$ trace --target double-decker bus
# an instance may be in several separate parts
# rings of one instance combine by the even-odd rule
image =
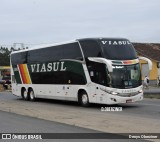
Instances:
[[[91,103],[108,104],[115,104],[133,102],[139,101],[143,100],[143,90],[141,78],[141,73],[139,61],[140,59],[145,60],[148,62],[149,69],[151,70],[152,66],[152,62],[148,59],[144,57],[138,57],[134,48],[130,41],[126,39],[122,38],[86,38],[84,39],[78,39],[73,41],[57,44],[52,44],[44,46],[40,46],[35,48],[12,52],[11,55],[11,67],[12,93],[17,96],[21,96],[25,100],[29,100],[33,101],[37,98],[42,98],[64,100],[77,101],[83,106],[87,106]]]

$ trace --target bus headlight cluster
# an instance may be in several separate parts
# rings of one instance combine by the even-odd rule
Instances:
[[[115,92],[111,92],[112,95],[116,95],[120,93]]]
[[[100,90],[101,90],[107,93],[114,95],[118,95],[119,93],[112,91],[108,91],[110,90],[100,88]]]
[[[114,95],[118,95],[119,93],[112,91],[105,91],[108,93]]]
[[[137,91],[140,93],[141,93],[144,91],[142,90]]]

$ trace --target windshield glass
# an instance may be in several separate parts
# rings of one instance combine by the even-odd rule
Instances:
[[[141,85],[141,81],[140,66],[139,64],[136,64],[132,65],[127,65],[123,66],[119,65],[113,65],[113,72],[111,74],[111,86],[114,88],[118,88],[122,89],[127,88],[132,88],[137,87]]]
[[[129,60],[136,59],[137,57],[136,52],[133,46],[130,41],[126,40],[120,40],[116,39],[118,40],[114,39],[111,40],[107,39],[103,39],[100,43],[101,46],[103,50],[103,54],[106,59],[115,60]]]

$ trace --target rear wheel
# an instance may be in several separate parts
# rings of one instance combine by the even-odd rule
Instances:
[[[25,88],[23,88],[21,92],[21,95],[24,100],[29,100],[29,97],[27,92]]]
[[[29,91],[29,95],[30,101],[35,101],[35,95],[33,89],[30,89]]]
[[[89,99],[87,93],[84,91],[83,90],[80,94],[79,99],[80,104],[85,107],[88,107],[89,105]]]

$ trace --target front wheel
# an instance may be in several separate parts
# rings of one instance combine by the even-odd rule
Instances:
[[[89,105],[89,99],[87,93],[84,91],[83,90],[80,94],[80,96],[79,100],[81,105],[85,107],[88,107]]]

